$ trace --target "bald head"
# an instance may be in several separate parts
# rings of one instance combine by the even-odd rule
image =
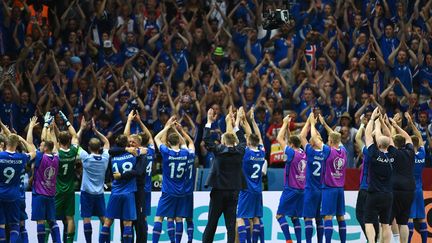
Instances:
[[[383,149],[385,150],[389,147],[390,143],[390,138],[386,136],[381,136],[376,139],[377,143],[379,149]]]

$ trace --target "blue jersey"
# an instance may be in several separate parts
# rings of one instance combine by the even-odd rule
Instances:
[[[247,191],[259,193],[263,192],[262,191],[262,168],[265,161],[265,152],[261,144],[256,151],[247,147],[246,146],[245,153],[243,159],[243,173],[246,179],[247,184],[248,188]]]
[[[415,179],[416,189],[422,189],[422,172],[425,166],[425,159],[426,155],[425,148],[424,146],[421,146],[417,151],[415,155],[414,177]]]
[[[136,163],[136,158],[131,154],[126,152],[121,155],[112,157],[111,161],[112,165],[112,171],[115,172],[122,174],[125,172],[132,170],[135,167]],[[126,180],[127,179],[113,180],[112,185],[112,193],[115,194],[125,194],[129,193],[134,192],[137,190],[136,180],[135,176],[130,179]]]
[[[152,166],[155,156],[155,148],[153,144],[149,144],[147,147],[147,153],[146,155],[147,159],[146,170],[146,174],[144,190],[147,192],[151,192],[152,186],[151,171],[152,173]]]
[[[185,186],[185,191],[188,195],[189,194],[193,193],[194,189],[195,181],[195,175],[196,173],[194,165],[195,163],[195,154],[190,154],[188,160],[186,168],[187,168]]]
[[[315,190],[320,190],[321,188],[321,178],[322,166],[324,163],[325,158],[323,150],[316,150],[309,144],[307,144],[305,149],[306,151],[307,160],[306,175],[306,184],[305,188]]]
[[[363,162],[361,171],[360,182],[360,189],[363,189],[367,190],[368,188],[368,179],[369,163],[369,159],[368,152],[366,146],[363,146],[362,152],[363,156]]]
[[[185,186],[184,188],[187,172],[187,168],[188,160],[190,156],[195,153],[183,148],[179,150],[174,150],[162,144],[159,148],[159,150],[162,156],[162,173],[163,177],[162,182],[162,192],[172,195],[176,195],[180,196],[184,195],[185,191]]]
[[[4,151],[0,153],[0,199],[4,199],[11,200],[19,199],[21,195],[20,191],[20,187],[21,181],[20,179],[22,171],[29,160],[30,159],[29,155],[22,153]]]

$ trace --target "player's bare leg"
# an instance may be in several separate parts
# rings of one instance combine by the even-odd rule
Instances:
[[[237,218],[237,226],[239,238],[239,243],[245,243],[246,241],[246,234],[245,223],[243,218]]]
[[[191,243],[193,239],[194,229],[193,218],[186,218],[187,231],[188,239],[188,243]]]
[[[0,227],[0,242],[6,242],[6,235],[5,228],[5,224],[1,224]]]
[[[345,216],[337,216],[337,218],[339,229],[338,227],[339,231],[339,235],[340,237],[341,243],[345,243],[346,241],[346,223],[344,217]]]
[[[25,226],[25,221],[21,221],[20,224],[20,238],[22,242],[22,243],[26,243],[30,242],[28,240],[28,233]]]
[[[408,241],[409,232],[408,225],[399,225],[400,242],[401,243],[407,243]]]
[[[74,239],[75,229],[74,217],[72,216],[66,216],[66,220],[67,229],[66,242],[68,243],[72,243]]]
[[[388,224],[381,224],[382,239],[381,242],[384,243],[389,243],[391,242],[392,234],[391,226]]]
[[[289,230],[288,222],[287,221],[285,215],[278,214],[277,213],[276,218],[279,223],[285,237],[287,243],[292,243],[291,236]]]
[[[375,228],[374,228],[373,224],[367,223],[365,223],[365,226],[366,236],[369,243],[375,243],[376,236],[377,232],[375,232]]]
[[[176,242],[175,241],[175,233],[174,218],[167,218],[167,229],[169,238],[171,242],[172,243]]]
[[[103,226],[101,232],[99,236],[99,243],[105,243],[110,241],[110,228],[112,224],[113,220],[109,218],[105,218]]]
[[[180,243],[181,241],[181,240],[183,233],[183,218],[179,217],[176,217],[175,220],[176,224],[175,225],[175,241],[176,243]]]
[[[153,243],[159,242],[159,239],[162,231],[162,227],[163,217],[157,216],[155,216],[154,221],[153,231],[152,238]]]
[[[253,228],[252,239],[252,243],[257,243],[261,232],[264,228],[261,229],[260,223],[260,219],[258,217],[254,217],[253,220]]]
[[[396,222],[396,220],[393,220],[391,227],[392,235],[393,235],[393,239],[395,243],[399,243],[400,241],[400,235],[398,226]]]

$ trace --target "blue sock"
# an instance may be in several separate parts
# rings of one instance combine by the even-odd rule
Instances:
[[[332,220],[325,220],[324,223],[325,240],[326,243],[331,243],[333,231],[333,225]]]
[[[132,237],[133,235],[132,226],[124,226],[123,233],[123,242],[126,243],[132,243]]]
[[[16,243],[18,241],[19,237],[19,231],[20,229],[19,224],[12,224],[14,225],[10,225],[10,243]]]
[[[264,225],[262,220],[260,217],[260,232],[259,239],[260,237],[260,242],[263,243],[265,242],[265,236]]]
[[[247,243],[251,243],[251,231],[250,222],[248,218],[247,218],[245,219],[244,219],[246,234],[246,241]]]
[[[257,243],[258,241],[258,239],[260,235],[261,227],[260,229],[260,224],[254,224],[253,227],[253,232],[252,243]]]
[[[6,243],[6,235],[5,228],[0,228],[0,243]]]
[[[55,222],[50,222],[49,224],[51,231],[51,235],[53,243],[60,243],[62,242],[61,239],[59,228],[58,224]]]
[[[302,239],[301,231],[301,227],[300,222],[298,218],[292,218],[291,220],[294,226],[295,233],[296,237],[298,243],[301,243]]]
[[[321,218],[317,218],[319,219],[316,219],[317,236],[317,241],[318,243],[322,243],[323,241],[324,230],[324,226],[323,219]]]
[[[99,243],[106,243],[109,239],[110,232],[110,228],[105,226],[103,226],[101,230],[101,232],[99,236]]]
[[[37,233],[38,243],[44,243],[45,241],[46,232],[45,229],[45,225],[43,224],[37,224]]]
[[[408,225],[407,223],[409,230],[409,232],[408,243],[410,243],[412,238],[414,227],[414,223],[412,222],[408,222]]]
[[[193,238],[194,230],[194,224],[192,220],[190,221],[185,222],[187,223],[187,228],[188,242],[192,242]]]
[[[84,232],[85,238],[87,243],[91,243],[92,239],[92,227],[91,223],[84,223]]]
[[[22,243],[26,243],[30,242],[28,240],[28,233],[25,227],[25,225],[22,225],[20,228],[20,235],[21,241]]]
[[[180,243],[182,238],[183,230],[183,221],[179,221],[181,222],[176,222],[175,227],[175,239],[176,243]]]
[[[312,220],[305,220],[305,231],[306,243],[310,243],[312,242],[313,230]]]
[[[239,243],[245,243],[246,241],[246,231],[245,226],[241,225],[243,226],[238,226],[238,227]]]
[[[152,242],[155,243],[159,242],[160,234],[161,236],[162,227],[162,223],[160,222],[154,222],[153,232],[152,237]]]
[[[421,222],[420,225],[420,233],[422,241],[422,243],[426,243],[427,241],[428,236],[427,223],[425,222]]]
[[[174,221],[167,221],[167,229],[169,238],[171,243],[175,243],[175,232]]]
[[[279,218],[278,221],[282,230],[286,240],[291,240],[290,232],[289,231],[289,227],[286,219],[284,215],[283,217]]]
[[[346,241],[346,232],[347,234],[346,225],[346,221],[344,220],[340,221],[338,221],[339,230],[339,234],[341,243],[345,243]]]

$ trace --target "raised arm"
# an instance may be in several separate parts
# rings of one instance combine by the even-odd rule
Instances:
[[[253,131],[259,138],[261,146],[262,144],[263,146],[263,142],[261,132],[255,120],[254,115],[254,108],[252,107],[250,111],[250,118],[252,125]]]
[[[311,112],[307,120],[306,119],[306,123],[303,127],[301,131],[299,136],[303,149],[306,149],[306,146],[308,142],[307,140],[307,136],[310,130],[310,119],[314,119],[313,114],[313,112]]]
[[[75,129],[71,124],[68,119],[61,110],[59,113],[61,117],[64,121],[68,129],[68,130],[72,137],[71,144],[75,145],[79,145],[78,137]]]
[[[174,124],[174,121],[175,117],[171,117],[166,123],[164,129],[157,134],[154,139],[157,146],[159,148],[163,143],[162,139],[166,136],[167,133],[169,128]]]
[[[420,132],[417,127],[414,123],[412,119],[412,118],[408,112],[405,112],[404,114],[408,122],[408,124],[411,128],[413,132],[414,135],[418,138],[419,142],[419,146],[423,146],[424,145],[424,141]],[[428,133],[428,131],[425,132]]]
[[[397,133],[401,135],[405,138],[406,144],[412,144],[412,140],[408,133],[398,125],[396,121],[392,119],[390,119],[391,122],[393,127],[396,129]]]
[[[27,133],[26,140],[30,145],[34,147],[35,146],[33,142],[33,130],[36,125],[38,125],[37,118],[36,116],[33,116],[30,120],[28,127],[28,129]]]
[[[277,136],[277,140],[279,144],[280,144],[283,149],[287,146],[287,143],[285,139],[285,136],[289,128],[288,127],[291,120],[291,118],[288,114],[283,120],[283,124]]]
[[[106,150],[110,149],[110,143],[108,139],[101,133],[96,129],[96,127],[94,119],[92,119],[92,129],[95,134],[102,142],[105,145],[102,147]]]

